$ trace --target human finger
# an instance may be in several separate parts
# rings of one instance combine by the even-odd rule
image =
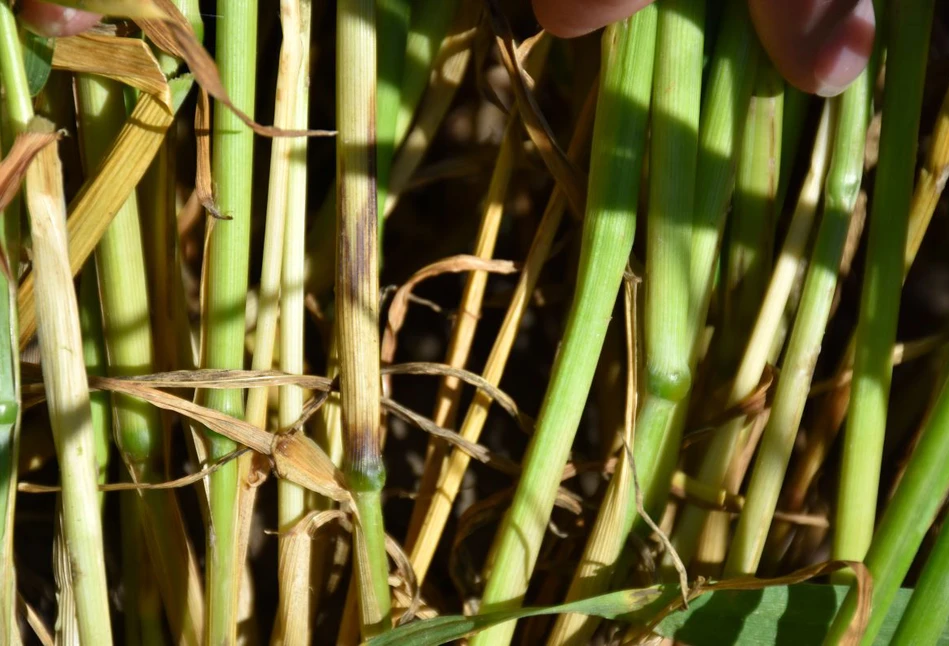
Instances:
[[[45,2],[41,0],[23,0],[21,9],[18,15],[21,21],[32,31],[40,35],[50,37],[63,37],[78,34],[90,28],[99,22],[101,16],[88,12]]]
[[[875,32],[875,19],[872,0],[749,0],[750,13],[761,41],[777,70],[793,85],[804,91],[825,96],[833,96],[843,91],[866,67],[872,51]]]

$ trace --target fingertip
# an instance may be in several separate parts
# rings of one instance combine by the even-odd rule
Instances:
[[[623,20],[654,0],[531,0],[536,18],[545,31],[556,37],[565,38],[572,38],[584,35],[618,20]]]
[[[90,29],[100,21],[101,15],[36,0],[23,0],[22,7],[18,15],[19,19],[33,32],[45,37],[64,37],[74,35]]]
[[[843,0],[787,2],[783,0],[749,0],[750,13],[762,43],[776,69],[793,85],[803,91],[824,96],[833,96],[843,91],[865,68],[873,48],[875,25],[872,0]]]
[[[841,23],[815,59],[814,77],[817,84],[816,94],[827,97],[839,95],[853,82],[866,67],[872,52],[875,35],[875,17],[872,2],[868,0],[861,0],[850,15]]]

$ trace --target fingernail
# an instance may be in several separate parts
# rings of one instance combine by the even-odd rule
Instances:
[[[818,72],[817,80],[819,84],[816,94],[823,97],[832,97],[842,93],[859,74],[867,64],[866,56],[848,49],[844,49],[838,53],[834,61],[828,69]]]
[[[850,13],[838,25],[821,53],[816,59],[815,79],[818,85],[817,94],[826,97],[836,96],[842,92],[853,82],[866,66],[873,46],[875,27],[875,18],[872,0],[859,0]]]

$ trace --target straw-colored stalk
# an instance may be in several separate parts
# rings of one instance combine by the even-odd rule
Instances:
[[[778,381],[774,402],[751,478],[745,506],[740,517],[725,569],[727,574],[754,573],[757,568],[772,520],[803,410],[830,310],[837,279],[840,259],[847,235],[849,218],[855,204],[862,177],[864,145],[867,125],[870,87],[869,74],[865,71],[842,96],[834,100],[839,106],[833,150],[825,188],[824,212],[804,286],[802,298]]]
[[[503,519],[486,565],[487,585],[483,600],[482,611],[517,608],[525,592],[554,503],[562,468],[565,463],[591,386],[597,362],[632,245],[635,230],[638,187],[645,146],[645,129],[652,83],[652,58],[655,47],[657,10],[652,5],[626,20],[609,26],[602,37],[603,63],[591,157],[590,181],[577,284],[564,335],[533,436],[523,462],[523,470],[511,507]],[[507,644],[513,634],[514,622],[508,622],[474,636],[473,644]],[[629,74],[630,69],[638,69],[641,73]]]
[[[245,310],[247,293],[251,213],[253,133],[235,114],[220,102],[215,102],[212,143],[212,174],[217,190],[217,207],[231,220],[211,222],[206,244],[204,273],[202,277],[203,301],[201,366],[205,368],[242,368],[244,360]],[[207,624],[206,641],[211,644],[230,644],[236,642],[237,584],[243,564],[238,561],[237,506],[239,488],[237,463],[232,460],[209,476],[210,505],[206,575],[207,587]],[[216,47],[217,64],[223,84],[235,105],[248,114],[253,114],[256,84],[258,0],[230,0],[218,7]],[[243,418],[243,396],[239,390],[211,390],[203,393],[207,406],[237,418]],[[233,451],[237,444],[210,430],[206,435],[209,461],[214,461]]]
[[[481,0],[459,0],[460,7],[446,37],[441,42],[440,48],[432,67],[431,81],[415,116],[414,124],[405,136],[395,141],[398,152],[393,160],[388,185],[388,195],[384,208],[379,207],[384,217],[391,213],[402,192],[421,163],[463,80],[471,54],[473,31],[482,10]],[[335,257],[332,248],[336,230],[335,215],[335,195],[328,195],[324,200],[308,234],[307,283],[309,291],[320,295],[332,286]]]
[[[286,183],[285,231],[280,299],[280,370],[290,374],[304,374],[304,277],[307,173],[306,160],[307,140],[303,138],[290,139],[287,151],[289,165]],[[276,637],[282,633],[283,644],[312,644],[313,600],[311,577],[311,538],[307,532],[297,531],[281,537],[279,547],[279,569],[280,593]],[[309,47],[312,11],[310,0],[299,0],[295,32],[289,24],[285,26],[286,38],[295,39],[301,55],[293,77],[294,85],[286,100],[292,101],[291,129],[306,129],[309,104]],[[290,531],[307,513],[306,490],[299,485],[281,479],[278,483],[278,527],[282,533]],[[284,430],[296,423],[303,411],[304,391],[298,386],[282,386],[279,392],[278,427]]]
[[[870,545],[874,529],[892,372],[892,349],[895,342],[915,166],[921,107],[934,5],[934,0],[904,4],[896,3],[889,6],[887,18],[887,76],[884,94],[877,179],[874,188],[860,311],[855,338],[855,352],[852,392],[844,436],[836,520],[833,537],[833,557],[861,561]]]
[[[545,261],[549,253],[566,207],[566,198],[560,190],[555,188],[544,212],[518,282],[481,377],[494,386],[499,384],[521,323]],[[458,492],[471,457],[463,451],[453,451],[437,475],[438,479],[432,498],[428,500],[419,538],[410,546],[410,561],[420,583],[424,580]],[[480,389],[475,395],[459,431],[462,438],[477,443],[493,400]],[[574,161],[578,159],[588,140],[593,120],[596,94],[594,86],[589,94],[572,138],[568,154]]]
[[[13,524],[16,498],[20,405],[18,321],[16,283],[19,276],[21,200],[15,198],[0,216],[0,250],[7,259],[13,276],[0,273],[0,641],[12,644],[20,642],[16,614],[16,580],[13,550]],[[16,135],[24,131],[32,113],[32,109],[16,24],[9,6],[4,3],[0,8],[0,79],[3,85],[5,101],[2,118],[2,149],[4,158]]]
[[[500,228],[509,185],[512,177],[522,133],[518,113],[514,110],[508,120],[497,156],[485,200],[473,253],[477,257],[490,259],[493,255]],[[480,318],[488,277],[487,271],[473,271],[467,277],[458,309],[459,314],[453,327],[444,363],[455,368],[463,368],[466,364]],[[422,529],[422,525],[431,502],[448,452],[448,444],[443,440],[431,437],[405,544],[412,551]],[[433,421],[437,426],[455,428],[462,387],[461,381],[454,377],[445,377],[440,381],[437,393]],[[528,73],[535,77],[545,61],[550,42],[546,37],[532,52]],[[427,540],[439,541],[439,531]]]
[[[96,252],[96,261],[103,318],[103,330],[108,359],[108,371],[111,376],[130,376],[153,373],[153,352],[146,273],[137,197],[133,191],[101,239]],[[143,491],[139,496],[139,514],[155,575],[161,587],[173,633],[182,643],[199,644],[203,634],[203,603],[199,573],[173,491]],[[119,446],[133,482],[153,482],[163,479],[165,468],[163,428],[158,410],[144,402],[116,394],[112,397],[114,426]],[[88,167],[93,168],[104,158],[110,138],[118,132],[125,117],[123,88],[115,81],[80,75],[77,81],[81,138]],[[135,536],[140,536],[142,531],[135,527]]]
[[[521,129],[516,112],[509,119],[501,142],[484,205],[473,255],[487,259],[492,258],[500,227],[509,184],[513,173],[517,149],[521,140]],[[458,316],[453,327],[444,363],[452,368],[462,368],[466,365],[474,336],[481,317],[481,310],[489,272],[476,270],[467,276],[458,310]],[[431,437],[405,542],[406,548],[413,550],[423,528],[423,523],[433,498],[440,473],[444,467],[448,449],[447,442],[439,438]],[[433,417],[434,424],[454,429],[463,383],[456,377],[445,377],[440,380]]]
[[[380,401],[381,391],[379,343],[378,220],[375,185],[376,57],[375,0],[340,0],[337,11],[337,113],[339,117],[337,141],[337,255],[336,302],[340,381],[340,397],[345,453],[345,470],[358,512],[353,533],[354,573],[359,585],[359,616],[364,639],[391,628],[387,559],[380,494],[386,477],[380,447]]]
[[[267,205],[257,305],[256,324],[251,369],[256,370],[269,370],[273,368],[274,349],[276,344],[279,313],[279,304],[286,221],[288,209],[288,180],[292,159],[292,139],[279,137],[272,140],[271,158],[267,197]],[[301,41],[301,0],[283,0],[280,4],[282,35],[274,109],[274,126],[289,129],[294,119],[296,93],[300,78],[305,50]],[[246,556],[257,488],[253,483],[258,479],[254,467],[255,455],[249,454],[239,458],[239,519],[238,558],[243,563]],[[259,428],[266,428],[269,388],[248,389],[245,420]]]
[[[102,619],[109,616],[108,590],[105,573],[101,522],[99,512],[94,443],[87,379],[83,362],[77,300],[67,260],[67,246],[65,232],[65,202],[62,185],[62,172],[55,146],[48,146],[38,153],[27,173],[27,202],[32,230],[36,315],[46,398],[58,456],[62,489],[63,525],[70,568],[73,574],[80,638],[82,642],[104,646],[112,643],[110,623]],[[5,3],[0,10],[0,17],[9,10]]]

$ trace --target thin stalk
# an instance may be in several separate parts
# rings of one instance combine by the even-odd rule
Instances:
[[[833,556],[840,559],[861,560],[869,547],[873,534],[892,372],[892,349],[895,342],[910,207],[912,195],[921,103],[935,0],[890,5],[886,23],[890,31],[887,41],[887,81],[884,91],[879,158],[873,196],[867,254],[859,318],[855,338],[856,348],[851,396],[844,436],[836,520],[834,527]]]
[[[616,527],[624,525],[635,513],[634,473],[626,450],[621,450],[615,471],[608,485],[595,523],[592,529],[580,563],[575,572],[568,594],[568,600],[587,592],[585,588],[603,587],[612,573],[612,566],[620,556],[623,541],[617,539]],[[635,422],[638,399],[637,369],[638,355],[636,326],[638,314],[636,287],[632,281],[626,281],[624,309],[626,322],[626,365],[625,410],[621,441],[623,447],[631,446],[635,436]],[[568,643],[587,643],[596,625],[581,614],[559,615],[547,642],[549,646]],[[590,585],[599,578],[601,586]]]
[[[82,349],[77,300],[68,263],[68,250],[65,232],[66,208],[62,185],[62,170],[55,147],[49,146],[39,152],[27,170],[27,201],[31,222],[39,344],[48,409],[59,461],[62,490],[63,527],[70,570],[82,574],[74,578],[74,585],[81,643],[109,646],[112,642],[110,623],[102,619],[109,616],[108,592],[105,572],[101,522],[98,504],[97,473],[87,378],[82,360]],[[13,19],[7,4],[3,2],[0,6],[0,34],[6,33]]]
[[[566,205],[566,199],[562,192],[555,188],[548,203],[525,262],[517,285],[482,374],[484,379],[495,386],[499,384],[524,314],[530,303],[530,299],[561,222]],[[438,475],[437,486],[433,491],[433,497],[428,503],[418,540],[411,545],[409,558],[419,583],[424,581],[470,460],[470,456],[462,451],[454,451]],[[480,389],[475,395],[459,431],[463,438],[477,443],[493,400]],[[571,141],[568,154],[575,162],[589,139],[596,96],[595,88],[590,92]]]
[[[375,165],[376,150],[375,129],[376,29],[374,0],[341,0],[338,4],[337,37],[337,114],[339,118],[337,142],[337,322],[340,368],[340,396],[345,452],[345,471],[355,499],[358,518],[354,526],[354,575],[359,581],[359,603],[361,628],[364,639],[385,631],[391,627],[388,569],[380,494],[385,480],[385,470],[381,455],[379,338],[378,229]]]
[[[461,6],[447,35],[442,41],[434,66],[431,83],[428,87],[425,100],[421,104],[413,127],[404,137],[404,141],[392,163],[385,209],[380,204],[384,218],[392,211],[399,195],[420,164],[446,114],[463,79],[471,54],[472,30],[481,14],[482,4],[479,0],[459,0]],[[331,192],[324,199],[307,236],[308,242],[307,279],[308,289],[315,294],[322,294],[332,287],[335,257],[333,248],[336,232],[335,212],[336,208],[336,196]]]
[[[252,131],[220,102],[215,102],[212,144],[212,175],[216,183],[218,208],[233,219],[211,223],[207,240],[203,284],[205,303],[201,367],[206,368],[243,368],[244,362],[245,306],[247,294],[251,209],[253,141]],[[237,558],[239,544],[237,530],[238,465],[233,460],[209,476],[210,509],[208,533],[207,592],[207,644],[230,644],[236,642],[237,582],[242,565]],[[217,66],[224,86],[234,103],[246,113],[253,115],[256,84],[257,34],[257,0],[231,0],[218,7],[216,46]],[[208,407],[241,419],[244,412],[242,392],[238,390],[210,390],[202,394]],[[213,462],[235,449],[235,442],[207,430],[208,459]]]
[[[946,170],[949,166],[949,91],[945,96],[933,130],[928,158],[920,171],[910,208],[903,272],[904,283],[911,268],[935,210],[936,205],[945,187]],[[826,395],[817,417],[818,423],[812,430],[813,437],[809,442],[804,456],[797,463],[796,469],[785,492],[785,510],[797,511],[803,508],[805,496],[829,451],[846,414],[850,395],[849,383]],[[837,368],[836,374],[840,375],[852,368],[855,349],[852,338],[847,349]]]
[[[561,474],[582,414],[634,237],[639,183],[645,143],[645,129],[649,107],[658,10],[651,5],[627,20],[608,26],[602,38],[603,62],[594,130],[588,195],[576,289],[561,344],[535,430],[523,461],[523,470],[511,507],[505,516],[492,548],[493,559],[486,564],[487,584],[482,603],[482,611],[518,607],[526,589],[553,505]],[[480,633],[471,640],[473,644],[507,644],[515,630],[513,621]]]
[[[103,329],[108,359],[108,370],[111,376],[131,376],[153,373],[153,352],[146,273],[137,197],[132,193],[102,237],[96,250],[96,264],[103,317]],[[141,491],[139,512],[155,576],[161,587],[173,633],[182,643],[197,644],[202,640],[203,605],[196,560],[191,549],[173,491]],[[165,472],[164,434],[158,410],[146,402],[117,394],[112,397],[114,423],[117,441],[133,482],[155,482],[163,480]],[[87,165],[93,169],[106,155],[109,143],[119,131],[126,117],[123,89],[116,81],[81,75],[77,80],[80,132]],[[143,530],[135,529],[136,537]]]
[[[942,502],[949,490],[949,470],[945,467],[949,459],[949,380],[944,377],[940,393],[926,421],[922,435],[912,455],[901,480],[880,522],[864,561],[873,579],[873,596],[869,622],[860,644],[873,644],[895,595],[904,579],[927,532],[935,519]],[[847,626],[856,608],[856,590],[852,587],[840,608],[825,640],[825,644],[836,644],[846,632]]]
[[[492,258],[500,229],[509,186],[514,170],[522,134],[518,113],[515,109],[510,116],[499,148],[483,208],[473,255],[488,259]],[[459,315],[453,327],[444,363],[452,367],[463,368],[466,364],[481,315],[482,306],[488,278],[487,271],[475,271],[468,274],[458,309]],[[413,550],[432,500],[448,453],[448,443],[434,436],[430,441],[405,544],[408,549]],[[437,425],[450,428],[455,427],[462,387],[461,380],[447,376],[439,382],[433,419]],[[526,66],[529,74],[536,78],[545,63],[550,44],[549,37],[536,45]]]
[[[405,52],[398,112],[396,119],[394,141],[396,149],[400,145],[407,133],[425,89],[429,82],[429,77],[436,55],[449,27],[452,17],[458,11],[459,0],[418,0],[415,4],[415,10],[411,12],[411,19],[405,45]]]
[[[304,374],[304,278],[307,172],[306,160],[307,138],[290,139],[288,174],[286,184],[287,199],[280,301],[280,370],[292,374]],[[281,536],[279,548],[280,605],[278,609],[278,626],[283,628],[283,644],[312,644],[313,603],[314,599],[311,584],[312,540],[306,531]],[[312,12],[311,0],[299,0],[297,31],[285,31],[285,38],[296,38],[303,55],[294,76],[294,86],[289,98],[294,103],[290,128],[306,130],[309,105],[309,48]],[[287,532],[304,517],[308,510],[305,488],[282,479],[278,484],[278,526],[282,532]],[[280,387],[278,427],[285,430],[297,422],[303,411],[304,391],[296,386]]]
[[[919,644],[935,644],[939,642],[949,618],[949,523],[944,520],[938,536],[915,587],[912,597],[903,614],[896,632],[891,641],[892,646],[911,646]]]
[[[764,369],[769,343],[784,310],[800,256],[808,239],[823,177],[826,155],[826,146],[815,149],[815,157],[800,201],[760,317],[729,397],[737,401],[756,386]],[[743,227],[737,217],[765,219],[770,206],[767,194],[773,195],[775,179],[772,169],[777,153],[775,146],[781,135],[774,130],[780,127],[770,96],[754,97],[743,139],[742,157],[738,172],[735,217],[732,222],[734,241],[738,245]],[[715,433],[698,473],[697,480],[716,488],[721,487],[743,424],[738,421]],[[672,540],[673,545],[684,563],[689,563],[698,548],[708,511],[689,505],[683,511]],[[763,62],[758,72],[759,89],[773,96],[774,73],[762,55]],[[758,245],[762,243],[762,228],[749,225]],[[828,117],[825,113],[820,136],[826,138]],[[701,320],[696,320],[693,332],[699,334]],[[726,325],[726,336],[739,333]],[[747,295],[750,302],[753,292]]]
[[[783,209],[798,152],[802,143],[804,126],[807,119],[807,113],[812,101],[812,96],[803,92],[788,84],[785,84],[785,96],[784,101],[779,178],[775,198],[775,214],[780,215]]]
[[[516,111],[508,121],[496,159],[484,205],[473,255],[488,259],[492,257],[499,232],[508,189],[514,168],[517,149],[520,145],[522,131]],[[488,278],[487,271],[474,271],[467,276],[444,362],[451,367],[462,368],[466,365],[476,330],[481,317],[481,309]],[[434,436],[430,442],[405,543],[409,550],[413,550],[436,492],[439,477],[448,454],[448,443]],[[449,428],[455,427],[463,384],[458,378],[446,377],[439,382],[433,418],[434,424]]]
[[[833,152],[825,188],[824,213],[804,287],[801,302],[782,367],[768,424],[764,431],[758,456],[753,470],[745,504],[725,568],[726,574],[753,573],[757,568],[771,523],[802,414],[831,306],[850,215],[856,200],[862,178],[864,146],[868,116],[870,85],[869,74],[865,71],[836,102],[840,104]]]
[[[83,350],[84,364],[89,375],[103,376],[107,374],[106,348],[103,333],[101,308],[99,300],[98,279],[94,262],[88,262],[80,278],[79,301],[80,326],[83,342]],[[96,461],[98,470],[98,484],[105,484],[108,472],[109,456],[112,440],[112,408],[109,393],[104,391],[90,393],[90,401],[95,440]],[[104,502],[104,492],[99,493],[100,510]]]
[[[377,0],[376,14],[378,39],[377,58],[376,103],[377,167],[377,206],[379,210],[379,217],[383,219],[388,186],[389,174],[397,143],[396,129],[401,97],[407,39],[413,4],[410,0]],[[378,234],[382,235],[381,225]]]
[[[700,126],[697,114],[670,116],[674,114],[655,95],[652,162],[650,167],[651,199],[657,208],[674,212],[684,209],[692,229],[686,238],[687,248],[673,251],[680,259],[687,258],[689,272],[684,281],[662,267],[646,271],[646,381],[645,400],[637,418],[634,448],[638,479],[646,512],[655,516],[666,493],[676,459],[689,399],[685,391],[678,399],[660,391],[664,375],[652,367],[650,358],[684,355],[689,375],[694,368],[697,342],[710,300],[713,273],[744,127],[742,111],[750,99],[757,59],[757,44],[744,3],[733,0],[727,5],[711,66]],[[595,554],[603,554],[599,572],[587,581],[580,569],[575,575],[567,599],[576,599],[603,591],[616,568],[637,514],[636,507],[626,502],[627,515],[622,518],[615,536],[610,532],[610,518],[604,513],[599,515],[584,554],[584,560],[596,563]],[[660,296],[674,290],[688,297],[677,316],[685,316],[685,339],[666,339],[663,344],[650,343],[649,326],[663,327],[665,316],[658,309],[674,300],[662,296],[650,298],[651,292]],[[687,104],[689,96],[701,94],[701,68],[702,34],[692,32],[690,46],[696,48],[687,77],[692,81],[673,101]],[[582,643],[589,638],[598,621],[572,615],[569,643]],[[678,196],[687,203],[670,201],[671,185],[657,191],[661,176],[678,178],[675,183],[695,187],[691,197]],[[653,242],[653,233],[669,238],[650,221],[647,258],[671,251]],[[675,145],[692,149],[681,157],[657,155],[657,147]],[[613,494],[631,501],[636,495],[631,478]],[[672,36],[665,46],[673,52],[679,37]],[[664,86],[657,67],[656,88]],[[693,204],[694,197],[701,195],[703,199]]]
[[[16,611],[16,580],[13,549],[13,522],[15,513],[17,472],[20,432],[20,392],[18,326],[16,283],[19,276],[21,199],[14,199],[0,216],[0,250],[4,255],[13,275],[8,276],[0,272],[0,374],[0,641],[12,644],[20,642]],[[13,138],[24,131],[32,113],[32,109],[16,24],[9,6],[5,2],[0,9],[0,78],[4,92],[2,146],[4,158],[13,143]]]
[[[749,24],[743,6],[734,1],[727,7],[731,17],[723,24],[731,31],[720,36],[721,45],[710,73],[707,105],[700,128],[699,108],[702,86],[704,3],[680,0],[660,6],[654,86],[650,168],[650,193],[645,286],[645,397],[636,421],[636,435],[633,451],[644,511],[657,520],[674,470],[689,402],[699,328],[708,307],[726,205],[729,201],[742,125],[741,112],[751,94],[753,74],[743,66],[753,62]],[[625,520],[620,535],[625,539],[638,515],[634,513]],[[610,564],[610,573],[619,561]]]
[[[758,68],[755,93],[751,100],[738,164],[726,262],[721,330],[725,331],[718,339],[719,374],[729,377],[735,372],[743,350],[742,345],[751,331],[771,273],[776,219],[776,192],[779,181],[782,136],[784,83],[767,58],[762,57]]]

